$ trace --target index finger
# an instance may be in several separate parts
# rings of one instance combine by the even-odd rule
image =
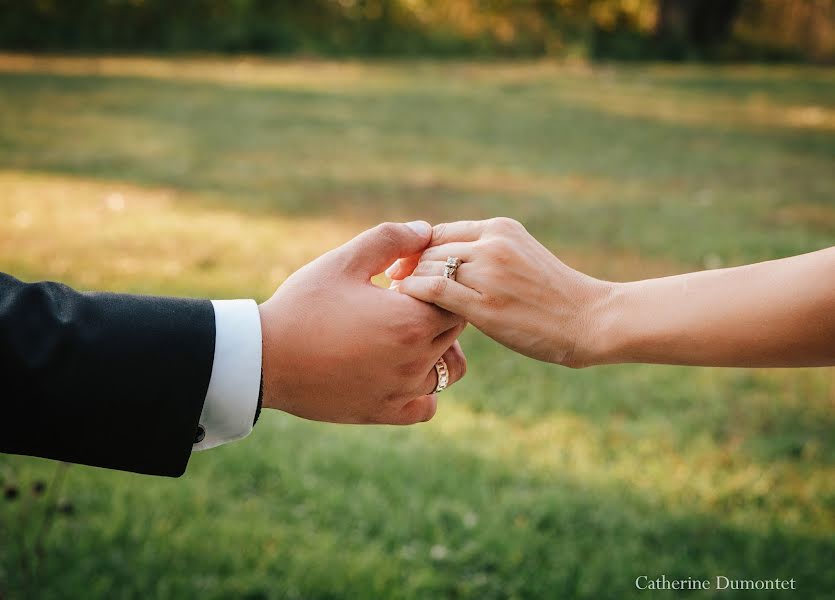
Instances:
[[[453,242],[470,242],[479,240],[486,227],[488,221],[457,221],[459,222],[437,224],[433,227],[432,238],[429,247],[436,246]]]

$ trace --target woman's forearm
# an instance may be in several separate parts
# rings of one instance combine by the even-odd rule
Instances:
[[[592,328],[590,362],[594,364],[633,362],[697,365],[775,367],[835,365],[835,251],[834,247],[809,254],[744,266],[613,285],[595,308],[597,326]]]

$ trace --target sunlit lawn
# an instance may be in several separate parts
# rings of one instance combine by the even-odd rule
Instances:
[[[835,244],[835,72],[797,68],[599,67],[523,64],[270,62],[261,60],[59,59],[0,56],[0,269],[26,279],[52,278],[86,289],[265,299],[292,270],[378,221],[420,218],[437,221],[507,215],[518,218],[569,263],[601,277],[627,279],[767,259]],[[633,596],[635,577],[795,578],[802,598],[830,598],[835,587],[835,379],[833,369],[760,371],[621,366],[575,372],[522,359],[470,330],[463,339],[471,362],[468,378],[444,395],[436,419],[413,429],[340,427],[306,422],[281,414],[265,414],[250,439],[193,457],[186,476],[176,481],[72,466],[63,493],[76,512],[56,520],[36,582],[24,592],[19,559],[21,536],[35,536],[43,501],[0,502],[0,597],[76,598],[621,598]],[[0,477],[24,490],[56,470],[49,461],[0,456]]]

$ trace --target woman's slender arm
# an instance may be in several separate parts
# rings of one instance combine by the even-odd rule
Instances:
[[[635,362],[716,366],[755,366],[762,367],[835,365],[835,247],[795,257],[744,266],[627,283],[602,282],[568,267],[541,245],[521,225],[509,219],[437,225],[431,247],[425,251],[411,276],[406,272],[412,265],[395,266],[390,272],[394,279],[405,277],[398,285],[400,291],[460,314],[489,336],[517,351],[534,358],[576,367],[610,363]],[[463,259],[455,281],[443,278],[443,263],[449,255]]]
[[[803,255],[744,266],[613,285],[607,299],[599,305],[598,332],[593,348],[593,361],[599,363],[628,362],[666,363],[693,365],[778,367],[835,365],[835,247]]]

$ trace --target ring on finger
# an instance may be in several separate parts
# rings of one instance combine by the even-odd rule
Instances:
[[[449,381],[449,371],[445,360],[441,357],[436,362],[434,366],[437,374],[438,380],[434,393],[439,393],[443,391],[447,388]]]
[[[444,268],[444,277],[450,279],[454,281],[456,278],[456,273],[458,268],[461,264],[461,260],[458,257],[448,256]]]

